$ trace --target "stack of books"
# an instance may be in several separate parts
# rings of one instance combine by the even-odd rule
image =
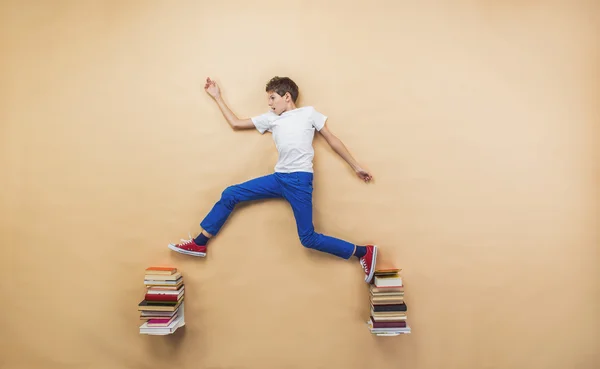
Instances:
[[[139,327],[140,334],[161,335],[172,334],[180,327],[185,326],[184,311],[184,286],[182,274],[177,268],[171,267],[152,266],[146,269],[144,282],[146,287],[144,299],[138,305],[138,311],[140,311],[140,319],[146,321]]]
[[[407,322],[407,306],[404,300],[404,288],[400,274],[400,269],[394,268],[388,268],[384,269],[375,269],[373,281],[369,286],[370,290],[370,299],[371,305],[370,318],[367,323],[372,334],[380,336],[395,336],[410,333],[411,330]]]

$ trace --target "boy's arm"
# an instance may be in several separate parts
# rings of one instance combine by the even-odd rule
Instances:
[[[230,109],[224,101],[221,96],[220,90],[215,81],[213,81],[208,77],[206,81],[205,88],[206,92],[214,99],[230,126],[235,130],[239,130],[246,129],[255,128],[254,124],[251,119],[241,119],[236,116]]]
[[[254,124],[250,118],[245,119],[241,119],[236,116],[229,108],[221,97],[220,94],[215,100],[220,109],[222,113],[233,130],[239,130],[246,129],[255,128]]]
[[[371,174],[362,168],[359,164],[352,156],[342,141],[329,130],[326,123],[320,131],[319,131],[326,141],[334,151],[348,163],[355,172],[359,178],[368,183],[372,178]]]

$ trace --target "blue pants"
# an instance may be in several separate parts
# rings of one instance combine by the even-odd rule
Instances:
[[[321,234],[315,232],[313,224],[312,209],[313,174],[309,172],[276,173],[253,179],[243,183],[227,187],[206,217],[200,224],[204,230],[214,236],[218,233],[237,204],[242,202],[262,199],[283,198],[289,202],[293,211],[301,244],[306,247],[331,254],[348,260],[353,254],[355,245],[346,241]]]

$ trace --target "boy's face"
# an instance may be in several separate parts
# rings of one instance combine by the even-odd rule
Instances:
[[[274,92],[268,92],[268,104],[272,111],[278,115],[280,115],[287,109],[289,98],[290,100],[289,94],[286,93],[282,98],[278,93]]]

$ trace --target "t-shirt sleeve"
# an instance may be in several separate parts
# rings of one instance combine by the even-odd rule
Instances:
[[[312,124],[315,128],[318,132],[319,131],[323,128],[328,117],[319,112],[315,109],[313,107],[310,117]]]
[[[272,112],[268,112],[263,114],[250,118],[257,129],[262,135],[266,131],[271,131],[272,126],[272,122],[273,122],[276,116],[276,114]]]

